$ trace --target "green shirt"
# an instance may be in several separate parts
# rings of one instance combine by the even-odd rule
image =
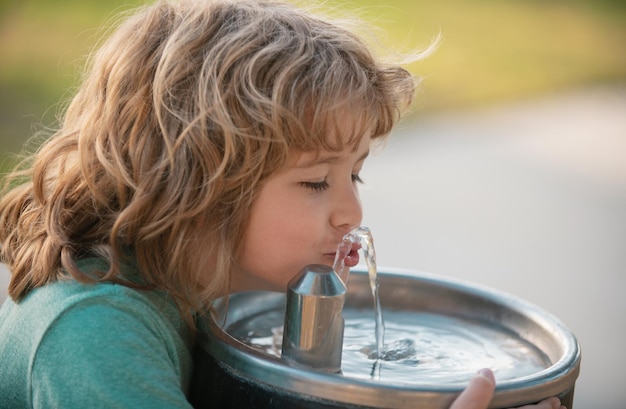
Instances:
[[[114,284],[83,284],[70,280],[55,283],[33,290],[18,305],[8,298],[0,309],[0,408],[190,408],[185,395],[191,377],[192,365],[190,335],[174,304],[159,292],[145,292]]]

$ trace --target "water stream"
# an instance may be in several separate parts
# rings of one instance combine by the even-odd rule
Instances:
[[[375,323],[376,349],[376,353],[374,359],[382,358],[384,351],[384,336],[385,330],[380,299],[378,294],[379,284],[377,275],[376,256],[372,234],[368,227],[360,226],[344,236],[342,242],[338,247],[333,267],[335,271],[343,280],[347,284],[349,273],[346,273],[344,261],[353,244],[359,243],[363,252],[368,271],[369,280],[373,298]]]

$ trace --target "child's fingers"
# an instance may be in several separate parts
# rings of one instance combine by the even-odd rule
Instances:
[[[478,373],[470,382],[468,386],[457,398],[449,409],[487,409],[495,390],[495,379],[492,371],[488,369],[481,369]],[[559,398],[555,397],[551,397],[533,405],[527,405],[515,409],[568,409],[561,405]]]
[[[450,408],[451,409],[486,409],[493,396],[495,388],[495,379],[492,371],[487,369],[482,369],[470,382],[467,388],[459,395]]]

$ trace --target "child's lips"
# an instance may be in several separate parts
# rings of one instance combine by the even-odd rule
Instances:
[[[359,263],[359,256],[358,249],[352,248],[344,260],[344,262],[345,266],[351,268],[355,266]]]
[[[326,256],[333,259],[334,264],[333,267],[338,268],[337,264],[342,256],[343,266],[350,268],[356,266],[359,262],[359,255],[358,251],[361,247],[360,243],[349,243],[344,241],[338,248],[336,252],[329,253],[325,253]]]
[[[350,248],[344,259],[344,266],[350,268],[356,266],[359,262],[359,255],[358,251],[361,247],[360,243],[352,243]]]

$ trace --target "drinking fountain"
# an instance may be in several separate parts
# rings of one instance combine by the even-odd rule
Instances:
[[[368,269],[358,267],[352,270],[347,287],[329,266],[312,265],[304,268],[290,283],[286,293],[261,291],[237,293],[217,300],[213,309],[227,314],[213,314],[200,321],[194,373],[189,399],[196,408],[295,408],[304,409],[333,408],[354,409],[379,408],[416,409],[447,409],[479,368],[488,367],[494,371],[497,387],[490,408],[509,408],[537,402],[552,396],[559,396],[564,405],[572,409],[575,383],[580,369],[580,348],[574,335],[553,315],[522,299],[481,285],[425,273],[399,269],[378,269],[379,299],[385,323],[385,340],[381,355],[377,353],[374,310]]]

